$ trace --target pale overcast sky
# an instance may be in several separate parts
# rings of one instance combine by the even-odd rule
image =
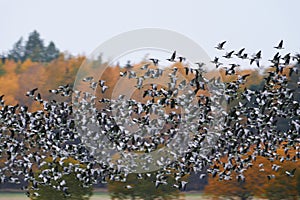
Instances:
[[[236,0],[208,0],[204,1],[196,0],[181,1],[177,0],[153,0],[149,1],[141,0],[109,0],[105,1],[95,0],[0,0],[0,22],[1,26],[0,33],[0,53],[8,50],[22,36],[27,39],[29,32],[37,29],[47,44],[52,39],[61,51],[66,50],[74,54],[89,54],[99,45],[111,37],[126,31],[148,27],[163,28],[172,30],[185,35],[196,42],[213,58],[216,51],[213,47],[219,42],[225,40],[229,41],[226,48],[236,50],[242,47],[246,47],[247,51],[253,53],[261,49],[266,60],[276,52],[273,48],[282,38],[287,51],[300,52],[299,15],[300,1],[296,0],[285,1],[277,0],[250,0],[246,1]]]

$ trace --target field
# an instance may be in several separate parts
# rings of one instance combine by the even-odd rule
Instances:
[[[0,200],[27,200],[30,198],[28,198],[22,193],[0,193]],[[185,194],[185,197],[182,198],[182,200],[192,200],[205,199],[209,199],[204,197],[200,194],[196,193],[191,193],[193,194]],[[110,200],[110,197],[108,193],[100,193],[98,192],[89,199],[91,200]]]

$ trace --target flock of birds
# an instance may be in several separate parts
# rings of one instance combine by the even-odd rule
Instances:
[[[85,77],[82,81],[95,91],[100,88],[100,93],[96,95],[81,91],[73,90],[70,85],[63,85],[56,89],[50,89],[49,92],[61,96],[72,97],[72,101],[61,102],[44,100],[36,87],[25,95],[43,105],[43,109],[31,113],[27,106],[5,104],[5,95],[0,96],[0,183],[31,183],[23,188],[28,195],[39,196],[39,185],[47,185],[64,192],[67,197],[71,195],[68,191],[68,183],[63,179],[64,175],[75,173],[77,179],[82,182],[83,187],[88,187],[94,184],[115,181],[125,182],[129,173],[136,173],[138,178],[145,179],[155,175],[155,187],[168,184],[168,176],[173,175],[176,181],[172,186],[183,191],[188,183],[183,177],[195,171],[201,180],[208,174],[221,180],[229,180],[235,178],[239,181],[245,181],[244,172],[255,164],[262,168],[264,164],[255,162],[258,156],[266,157],[270,162],[297,162],[300,157],[300,113],[299,100],[295,99],[296,92],[289,87],[290,76],[298,73],[300,62],[300,54],[293,55],[289,53],[283,56],[279,52],[270,60],[271,66],[265,78],[263,88],[257,91],[244,87],[249,74],[241,75],[238,70],[240,64],[231,64],[224,68],[226,76],[235,76],[234,81],[224,82],[219,78],[205,79],[205,63],[197,62],[195,67],[184,66],[184,74],[192,78],[179,79],[180,70],[176,67],[165,69],[159,68],[159,59],[153,57],[139,69],[143,74],[135,73],[134,68],[128,67],[120,73],[120,79],[128,79],[137,80],[135,87],[141,92],[144,101],[140,101],[120,95],[117,99],[101,98],[108,90],[107,80],[96,80],[92,77]],[[249,57],[244,48],[236,52],[232,51],[225,53],[222,59],[230,59],[234,56],[241,59],[249,59],[251,64],[255,63],[259,67],[262,56],[260,51]],[[168,88],[153,82],[149,87],[144,87],[144,80],[149,79],[156,80],[167,74]],[[142,167],[144,173],[137,172],[134,167],[139,165],[130,153],[143,152]],[[285,170],[280,165],[272,164],[272,171],[284,170],[287,176],[294,177],[297,169]],[[152,153],[163,149],[170,146],[168,152],[173,159],[164,155],[157,158],[152,157]],[[185,61],[185,57],[176,57],[176,50],[167,60],[172,63]],[[288,120],[288,130],[278,130],[278,122],[284,118]],[[211,61],[217,69],[223,65],[217,56]],[[224,51],[225,41],[215,46],[218,51]],[[158,167],[154,175],[149,172],[151,163]],[[279,50],[283,49],[283,40],[275,48]],[[284,148],[284,155],[278,154],[277,148]],[[275,174],[267,174],[266,178],[271,179],[275,178]],[[134,126],[138,128],[132,132],[126,128]],[[78,162],[69,162],[68,158],[72,158]],[[130,184],[125,189],[135,189]],[[205,95],[200,92],[208,91],[209,95]],[[187,142],[183,141],[182,136],[187,137]],[[286,67],[289,73],[283,73]],[[113,158],[117,153],[119,158]],[[222,159],[225,155],[227,160]]]

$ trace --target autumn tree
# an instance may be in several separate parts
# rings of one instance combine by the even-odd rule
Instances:
[[[248,168],[243,174],[246,178],[245,181],[239,181],[235,178],[239,175],[233,172],[231,180],[219,180],[218,177],[213,178],[209,176],[208,184],[205,188],[205,194],[217,197],[221,197],[234,198],[238,197],[242,200],[250,199],[255,196],[255,197],[259,197],[273,199],[275,200],[280,199],[295,199],[297,195],[297,184],[300,184],[297,180],[298,178],[294,177],[290,177],[286,175],[286,171],[290,171],[295,168],[299,168],[300,163],[286,160],[284,161],[277,160],[271,161],[266,158],[261,156],[257,156],[256,159]],[[280,159],[284,154],[284,150],[281,148],[277,150]],[[289,154],[293,157],[296,151],[291,149]],[[276,170],[274,170],[274,166],[281,166]],[[223,159],[226,160],[225,156]]]

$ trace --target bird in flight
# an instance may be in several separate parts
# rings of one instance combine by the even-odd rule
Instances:
[[[176,55],[176,51],[174,51],[171,57],[172,58],[165,59],[171,62],[175,62]]]
[[[157,66],[159,61],[159,59],[152,58],[148,59],[151,60],[153,62],[154,66]]]
[[[245,49],[246,48],[244,48],[240,49],[236,54],[233,55],[235,55],[239,58],[242,58],[243,55],[242,54]]]
[[[278,49],[281,50],[279,49],[284,49],[283,46],[283,40],[281,40],[279,44],[277,44],[279,45],[274,47],[274,48]]]
[[[87,77],[86,77],[81,80],[84,82],[91,82],[94,78],[91,76]]]
[[[291,177],[295,177],[294,176],[296,169],[297,168],[292,169],[294,170],[288,171],[285,172],[287,176]]]
[[[204,62],[197,62],[194,64],[198,65],[198,68],[201,69],[202,69],[205,64]]]
[[[229,59],[232,58],[232,53],[233,55],[234,51],[229,51],[231,52],[227,52],[225,55],[225,56],[222,57]]]
[[[26,93],[26,96],[33,97],[36,90],[37,92],[38,88],[35,88],[31,90]]]
[[[181,56],[177,57],[179,60],[179,62],[182,62],[186,60],[186,59],[187,58]]]
[[[227,41],[224,41],[222,42],[216,45],[218,46],[214,47],[219,50],[224,50],[224,48],[223,47],[226,42]]]

